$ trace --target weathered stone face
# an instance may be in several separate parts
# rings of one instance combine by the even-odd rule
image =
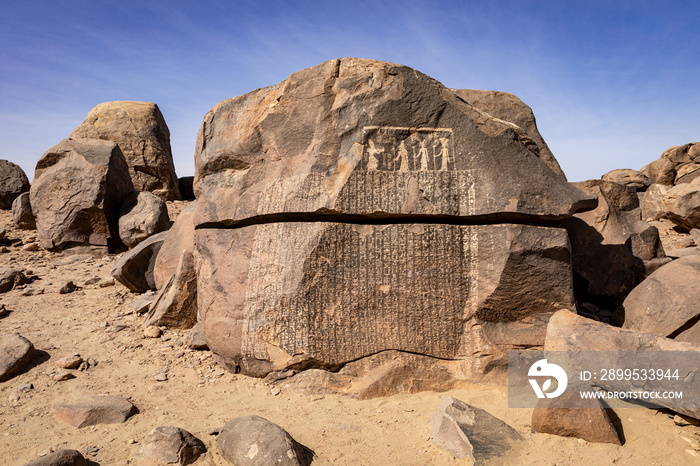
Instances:
[[[116,101],[101,103],[91,110],[84,121],[70,135],[70,139],[93,138],[112,141],[118,144],[127,161],[133,184],[137,191],[150,191],[165,200],[180,199],[179,184],[172,158],[169,129],[157,105],[150,102]]]
[[[199,137],[196,157],[197,227],[195,231],[198,305],[209,347],[229,368],[256,376],[287,368],[334,367],[381,351],[396,350],[434,357],[466,360],[465,373],[480,372],[472,368],[512,347],[543,345],[547,319],[554,310],[574,305],[569,241],[565,230],[547,227],[592,204],[589,197],[569,184],[528,149],[511,125],[476,109],[432,79],[406,67],[366,60],[342,59],[296,73],[281,84],[222,102],[206,115]],[[515,225],[524,221],[542,226]]]
[[[201,221],[233,225],[260,216],[296,213],[343,214],[377,217],[416,215],[467,217],[484,220],[503,215],[559,220],[590,204],[588,197],[566,183],[524,145],[511,125],[472,107],[450,90],[430,78],[410,68],[372,60],[346,59],[330,61],[293,74],[281,84],[218,103],[205,117],[199,133],[195,161],[195,187]]]

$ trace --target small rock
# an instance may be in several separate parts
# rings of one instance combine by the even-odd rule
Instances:
[[[101,278],[95,276],[85,281],[84,284],[86,286],[97,284],[101,281]]]
[[[59,291],[59,294],[66,294],[74,292],[77,288],[73,281],[69,281],[63,285]]]
[[[26,245],[21,248],[25,251],[37,251],[41,248],[40,247],[39,243],[34,242]]]
[[[38,287],[28,286],[22,291],[21,295],[24,296],[32,296],[44,294],[45,290],[44,287]]]
[[[136,298],[131,302],[131,307],[136,313],[141,314],[148,312],[150,304],[155,300],[156,294],[151,289]]]
[[[67,423],[77,428],[99,424],[122,423],[134,414],[138,412],[137,408],[128,400],[122,397],[106,395],[85,395],[73,403],[58,403],[53,405],[53,409],[57,417]]]
[[[2,317],[6,315],[8,311],[7,311],[6,307],[2,304],[0,304],[0,317]]]
[[[88,358],[87,361],[87,362],[89,365],[89,366],[93,367],[98,365],[98,361],[96,359],[92,358]]]
[[[144,329],[144,336],[147,338],[158,338],[162,335],[162,331],[159,327],[155,326],[150,326]]]
[[[115,284],[115,280],[112,278],[107,278],[102,280],[98,283],[98,287],[103,288],[104,288],[116,285]]]
[[[94,446],[90,446],[85,449],[85,452],[88,454],[94,455],[100,451],[99,447]]]
[[[161,374],[157,374],[154,378],[155,380],[160,382],[167,381],[168,379],[168,377],[166,373],[159,373]]]
[[[78,370],[80,371],[84,371],[90,368],[89,364],[86,362],[88,361],[84,361],[79,365]]]
[[[270,391],[271,394],[275,396],[279,395],[281,392],[281,390],[277,387],[273,387]]]
[[[25,466],[88,466],[87,462],[80,452],[68,449],[64,449],[51,453],[47,453],[40,458],[26,464]]]
[[[33,384],[29,383],[23,383],[18,386],[18,390],[25,393],[30,391],[34,389],[34,388]]]
[[[700,420],[685,416],[678,414],[676,414],[673,419],[675,424],[678,426],[700,426]]]
[[[203,325],[201,322],[197,322],[190,330],[188,336],[188,347],[192,349],[199,350],[208,350],[208,345],[204,333],[203,329]]]
[[[19,402],[20,400],[20,396],[16,394],[13,394],[8,397],[9,404],[13,405]]]
[[[55,381],[62,381],[69,380],[75,378],[75,375],[70,372],[64,370],[59,372],[55,374],[52,378]]]
[[[72,354],[62,358],[58,360],[56,364],[60,367],[64,369],[74,369],[80,366],[83,362],[83,358],[78,354]]]
[[[4,293],[10,291],[15,287],[20,285],[27,284],[29,280],[23,271],[17,269],[4,267],[0,267],[0,293]]]
[[[190,464],[196,461],[200,456],[206,452],[206,448],[202,442],[190,433],[183,429],[169,426],[156,427],[148,436],[143,439],[142,445],[135,454],[135,459],[151,459],[160,463],[182,465]]]

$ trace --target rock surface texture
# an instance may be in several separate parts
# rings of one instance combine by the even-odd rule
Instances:
[[[122,201],[133,189],[125,159],[118,146],[113,142],[94,139],[65,140],[48,150],[37,163],[35,175],[30,192],[30,200],[36,221],[39,239],[43,248],[50,250],[79,245],[88,245],[110,247],[120,244],[118,229],[118,220]]]
[[[14,200],[22,193],[29,191],[30,185],[28,178],[22,168],[15,164],[6,160],[0,160],[0,209],[10,209]]]
[[[143,325],[146,327],[150,325],[165,326],[172,328],[188,329],[193,327],[197,322],[197,278],[195,272],[194,255],[186,250],[182,254],[175,272],[168,282],[159,292],[150,308],[149,313]]]
[[[70,135],[70,139],[89,138],[109,140],[117,143],[126,158],[134,187],[138,191],[150,191],[165,200],[180,199],[179,186],[172,158],[169,129],[157,105],[149,102],[115,101],[100,104],[91,110],[82,124],[77,127]]]
[[[292,368],[334,368],[381,351],[398,350],[462,363],[463,374],[482,374],[491,359],[499,358],[508,347],[543,344],[545,324],[552,312],[573,302],[569,243],[565,230],[551,227],[579,210],[595,206],[591,198],[569,184],[533,152],[516,126],[479,110],[431,78],[409,68],[372,60],[340,59],[295,73],[278,85],[221,102],[206,115],[197,140],[195,186],[197,201],[195,240],[198,283],[198,306],[210,348],[228,368],[255,376]]]

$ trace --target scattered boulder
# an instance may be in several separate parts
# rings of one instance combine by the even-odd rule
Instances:
[[[88,466],[88,463],[81,453],[75,450],[69,449],[62,449],[32,461],[23,466]]]
[[[195,272],[194,255],[186,250],[182,255],[174,274],[163,288],[159,292],[150,308],[149,313],[143,325],[147,327],[151,325],[164,326],[172,328],[187,329],[192,328],[197,322],[197,278]]]
[[[33,344],[25,338],[17,334],[0,335],[0,382],[7,380],[27,367],[35,357],[35,350]]]
[[[54,412],[58,418],[72,426],[78,428],[100,424],[104,424],[123,423],[130,417],[138,412],[137,408],[128,400],[120,396],[102,395],[85,395],[72,403],[58,403],[53,405]]]
[[[478,90],[452,89],[458,96],[477,109],[481,110],[498,119],[514,124],[517,128],[513,128],[521,142],[553,171],[564,179],[566,179],[565,175],[554,156],[539,132],[536,125],[536,120],[531,108],[515,95],[505,92],[498,91]]]
[[[514,429],[499,419],[479,408],[472,406],[452,397],[444,397],[438,405],[431,419],[432,442],[438,447],[446,451],[456,458],[468,458],[472,463],[477,464],[503,456],[523,440],[522,436]]]
[[[33,212],[31,206],[29,191],[21,194],[13,201],[12,208],[12,215],[13,221],[18,228],[25,230],[32,230],[36,229],[36,224]]]
[[[585,405],[581,403],[578,387],[572,386],[557,398],[545,398],[539,400],[536,407],[533,411],[531,423],[533,432],[546,433],[566,437],[573,437],[585,440],[592,443],[609,443],[617,445],[621,445],[620,435],[611,420],[607,410],[602,404],[600,400],[595,400],[596,407],[591,407],[589,400]],[[591,387],[585,387],[588,391]]]
[[[77,245],[90,245],[115,248],[120,244],[118,229],[118,217],[122,199],[133,190],[125,159],[118,146],[112,142],[93,139],[65,140],[48,150],[39,160],[30,192],[30,202],[35,216],[39,239],[45,249],[54,250]]]
[[[170,220],[165,202],[150,192],[141,191],[139,192],[133,192],[127,196],[122,205],[119,221],[119,231],[120,237],[126,246],[131,249],[147,238],[157,233],[170,229]]]
[[[194,234],[197,202],[193,202],[180,213],[165,237],[162,248],[159,251],[155,260],[154,273],[155,284],[158,291],[162,289],[175,272],[182,255],[185,252],[194,253]]]
[[[195,177],[191,176],[186,177],[179,177],[179,184],[181,196],[183,200],[190,201],[194,200],[195,198],[193,187],[194,178]]]
[[[631,290],[645,278],[646,262],[665,256],[657,228],[641,220],[641,211],[636,191],[631,187],[604,180],[592,180],[573,184],[580,189],[598,196],[598,206],[593,210],[576,214],[565,222],[571,242],[577,299],[615,309],[624,299]]]
[[[167,232],[162,232],[152,236],[138,244],[136,247],[125,253],[115,261],[111,274],[115,279],[132,291],[142,293],[147,291],[156,289],[153,272],[157,255],[162,246]]]
[[[616,183],[633,188],[637,192],[642,192],[647,190],[652,183],[647,176],[638,171],[630,169],[616,169],[604,174],[601,178],[602,180]]]
[[[149,102],[115,101],[100,104],[91,110],[84,121],[70,135],[70,139],[89,138],[109,140],[118,144],[126,159],[133,185],[137,191],[149,191],[166,201],[180,199],[179,186],[172,158],[169,129],[157,105]]]
[[[67,281],[59,290],[59,294],[68,294],[73,292],[77,290],[78,288],[73,281]]]
[[[141,446],[134,455],[137,459],[156,461],[162,464],[173,464],[183,466],[193,463],[198,460],[200,456],[206,452],[206,448],[203,442],[184,429],[170,426],[162,426],[154,429],[144,439]]]
[[[204,332],[203,326],[201,322],[197,322],[190,330],[188,336],[188,347],[192,349],[199,350],[209,350],[208,346]]]
[[[0,209],[10,209],[15,199],[21,194],[30,190],[30,184],[28,179],[22,168],[15,164],[6,160],[0,160]]]
[[[234,419],[226,423],[217,438],[217,447],[224,458],[237,466],[249,465],[253,466],[282,465],[295,466],[311,464],[314,454],[311,450],[295,441],[286,431],[277,425],[259,416],[247,416]]]
[[[660,268],[647,278],[628,295],[623,304],[624,316],[624,328],[672,338],[700,322],[700,289],[697,285],[700,280],[700,256],[695,255],[678,259]],[[691,343],[700,346],[700,339]],[[691,248],[699,252],[697,248]]]
[[[648,333],[618,328],[579,316],[567,310],[560,310],[551,317],[548,326],[544,352],[558,352],[570,368],[583,367],[577,360],[582,357],[586,358],[587,366],[621,368],[627,367],[625,360],[627,354],[645,352],[652,352],[655,364],[660,364],[658,368],[665,367],[661,359],[667,351],[675,361],[679,352],[688,352],[693,355],[700,351],[700,347],[686,342],[677,341]],[[626,392],[643,390],[648,391],[663,390],[664,386],[657,381],[646,380],[642,388],[633,379],[617,378],[603,381],[600,377],[594,382],[598,387],[611,391]],[[691,407],[681,399],[654,398],[653,402],[660,406],[671,409],[681,414],[700,419],[700,409]],[[693,372],[697,370],[697,366],[687,367],[680,367],[676,364],[679,370],[679,379],[686,381],[683,388],[691,392],[697,392],[700,381],[693,379]],[[601,360],[596,362],[596,356]],[[668,367],[672,367],[669,360]]]
[[[16,269],[4,267],[0,267],[0,293],[4,293],[10,291],[16,286],[25,284],[30,282],[29,278],[25,275],[23,271]]]

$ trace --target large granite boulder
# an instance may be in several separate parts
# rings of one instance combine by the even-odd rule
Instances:
[[[653,273],[634,289],[625,300],[623,304],[624,312],[624,323],[623,328],[651,333],[673,339],[700,322],[700,289],[697,285],[700,281],[700,255],[680,258],[662,267]],[[700,338],[696,341],[686,340],[700,347]]]
[[[138,191],[150,191],[165,200],[180,199],[179,184],[172,158],[169,129],[157,105],[149,102],[114,101],[100,104],[91,110],[84,121],[70,135],[71,139],[86,138],[106,139],[117,143],[126,158],[134,188]]]
[[[543,345],[545,324],[553,311],[574,304],[569,242],[565,230],[551,227],[580,209],[594,207],[595,200],[569,184],[531,151],[513,125],[473,107],[433,79],[403,66],[368,60],[336,59],[294,74],[280,84],[222,102],[206,115],[198,137],[196,160],[197,228],[195,232],[198,305],[209,347],[228,368],[256,376],[291,368],[334,368],[381,351],[395,350],[463,362],[464,377],[481,375],[492,360],[511,347]]]
[[[641,210],[635,188],[604,180],[591,180],[572,184],[583,191],[598,196],[598,205],[596,209],[576,214],[565,222],[571,240],[576,289],[576,295],[580,300],[593,303],[613,309],[623,302],[628,293],[644,279],[647,263],[657,258],[665,256],[657,228],[641,220]]]
[[[452,89],[458,96],[477,109],[481,110],[498,119],[514,124],[518,128],[513,128],[520,139],[527,148],[544,162],[556,173],[566,180],[565,175],[554,156],[539,132],[536,125],[536,120],[531,108],[515,95],[506,92],[482,90]]]
[[[166,205],[164,201],[150,192],[141,191],[130,193],[123,201],[120,213],[119,224],[119,231],[120,237],[124,244],[131,249],[147,238],[157,233],[168,230],[171,224]]]
[[[6,160],[0,160],[0,209],[10,209],[14,200],[22,193],[29,191],[30,185],[28,178],[22,168],[15,164]]]
[[[116,143],[95,139],[64,140],[47,151],[38,162],[30,192],[30,202],[35,216],[39,239],[43,248],[51,250],[78,245],[113,247],[119,245],[118,222],[121,202],[133,189],[124,157]]]
[[[669,189],[661,200],[661,208],[664,212],[664,217],[670,220],[681,228],[690,231],[691,229],[700,227],[700,179],[696,179],[691,182],[679,184]]]

